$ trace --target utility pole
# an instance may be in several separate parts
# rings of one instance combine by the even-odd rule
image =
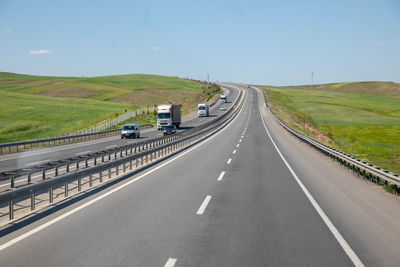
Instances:
[[[314,75],[312,71],[311,76],[311,91],[313,88],[313,77]]]

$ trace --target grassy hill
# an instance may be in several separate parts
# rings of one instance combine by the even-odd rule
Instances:
[[[0,113],[0,143],[40,138],[50,136],[58,136],[88,127],[122,113],[145,107],[153,108],[155,104],[160,104],[171,102],[183,105],[182,110],[184,114],[196,109],[198,103],[212,100],[219,91],[219,87],[215,85],[172,77],[138,74],[95,77],[61,77],[37,76],[0,72],[0,95],[2,106]]]
[[[316,139],[382,167],[400,174],[400,84],[389,82],[351,82],[349,83],[323,84],[318,85],[292,86],[281,87],[263,86],[267,93],[267,103],[278,117],[296,129]]]

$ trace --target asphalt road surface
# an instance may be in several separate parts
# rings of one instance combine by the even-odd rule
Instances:
[[[0,231],[0,266],[203,266],[398,266],[400,259],[400,218],[399,199],[356,177],[289,134],[272,119],[262,102],[262,97],[258,90],[246,88],[247,94],[244,106],[240,113],[229,126],[204,142],[142,173],[133,176],[122,182],[65,207],[14,231],[6,230]]]

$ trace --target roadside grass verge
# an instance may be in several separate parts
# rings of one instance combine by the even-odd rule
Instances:
[[[0,143],[10,142],[24,140],[29,140],[47,137],[59,136],[69,134],[77,129],[83,129],[88,125],[92,125],[99,121],[105,120],[111,118],[117,114],[122,114],[126,108],[131,108],[127,105],[82,99],[78,99],[58,98],[42,96],[36,96],[0,91],[0,97],[3,102],[0,114]]]
[[[338,84],[318,85],[311,90],[310,86],[276,87],[262,86],[267,93],[267,103],[275,115],[293,128],[315,139],[338,149],[396,173],[400,173],[400,85],[392,83],[368,82],[367,85],[370,90],[372,85],[377,87],[375,91],[365,93],[365,86],[355,82]]]

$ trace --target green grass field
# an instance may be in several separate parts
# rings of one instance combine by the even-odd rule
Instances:
[[[0,97],[1,101],[0,120],[0,143],[35,139],[52,136],[59,136],[83,129],[122,113],[140,108],[147,107],[152,110],[156,104],[173,103],[182,104],[182,113],[186,114],[196,109],[198,103],[213,100],[219,92],[219,87],[212,84],[206,84],[201,82],[171,77],[138,74],[95,77],[91,78],[81,77],[62,77],[34,76],[0,72]]]
[[[329,84],[309,86],[272,87],[264,86],[267,93],[267,103],[278,117],[296,129],[318,140],[384,168],[400,174],[400,84],[384,82],[351,82],[353,83]]]

